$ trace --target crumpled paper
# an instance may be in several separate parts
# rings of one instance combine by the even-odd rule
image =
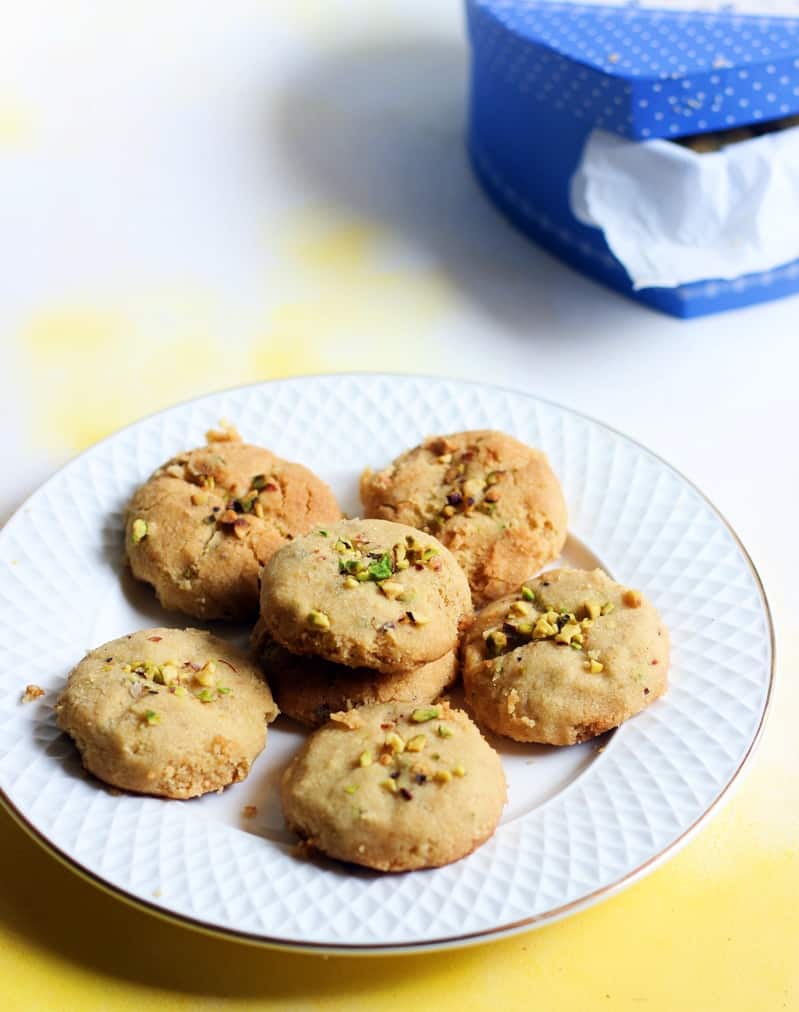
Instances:
[[[799,258],[799,127],[730,145],[717,152],[700,154],[663,139],[637,143],[597,129],[590,134],[571,184],[571,208],[580,222],[601,228],[610,249],[627,270],[635,288],[670,287],[701,280],[737,278],[745,274],[764,272]]]

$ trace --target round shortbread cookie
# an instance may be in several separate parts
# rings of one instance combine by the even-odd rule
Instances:
[[[282,783],[282,802],[286,822],[310,847],[329,856],[383,871],[400,871],[440,866],[466,856],[494,833],[506,799],[506,785],[501,760],[466,714],[444,703],[417,708],[395,703],[365,707],[334,715],[328,724],[314,732],[287,768]]]
[[[361,495],[366,515],[405,523],[435,535],[453,554],[466,572],[476,607],[512,591],[522,581],[559,556],[567,535],[567,512],[561,488],[544,454],[503,433],[487,429],[426,438],[422,444],[404,453],[385,469],[375,473],[367,469],[361,477]]]
[[[559,568],[525,583],[518,593],[495,602],[482,611],[462,644],[463,676],[467,704],[481,726],[519,741],[566,745],[580,742],[617,726],[649,705],[666,691],[669,660],[669,636],[656,610],[639,592],[614,582],[602,570],[586,571]]]
[[[294,536],[305,533],[317,523],[337,520],[342,515],[330,488],[304,466],[282,460],[268,450],[240,442],[234,432],[222,432],[207,446],[178,455],[166,463],[135,493],[127,507],[125,545],[133,576],[152,585],[162,606],[205,619],[245,619],[258,612],[258,573],[272,554]]]
[[[312,654],[349,667],[365,667],[385,672],[408,669],[436,660],[456,647],[460,628],[472,613],[467,579],[452,555],[436,539],[410,527],[381,520],[351,520],[317,528],[278,551],[263,570],[261,590],[262,622],[273,638],[295,654]]]
[[[267,725],[278,713],[266,681],[246,655],[205,631],[155,628],[130,634],[94,649],[72,671],[56,706],[58,726],[73,738],[87,770],[110,785],[140,793],[183,799],[218,790],[245,778],[255,757],[264,749]]]
[[[253,633],[254,652],[267,678],[281,713],[311,727],[318,727],[329,719],[331,713],[366,705],[399,701],[417,706],[434,701],[457,677],[457,656],[454,650],[438,659],[408,670],[384,673],[365,668],[351,668],[309,655],[295,655],[271,638],[260,620]]]

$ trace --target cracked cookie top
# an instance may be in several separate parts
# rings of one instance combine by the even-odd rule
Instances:
[[[295,654],[312,654],[349,667],[364,667],[385,672],[403,670],[433,661],[455,648],[460,630],[472,615],[468,581],[453,556],[436,539],[407,526],[380,520],[350,520],[327,526],[320,525],[277,552],[263,570],[261,592],[261,612],[264,628],[277,641]]]
[[[462,670],[467,703],[480,725],[515,740],[562,745],[583,741],[619,725],[660,697],[666,691],[669,662],[669,635],[656,609],[638,590],[618,584],[600,570],[559,569],[548,571],[522,585],[515,593],[493,603],[482,611],[462,644]]]
[[[331,489],[305,466],[280,459],[267,449],[243,443],[234,429],[208,433],[208,445],[174,457],[157,470],[134,495],[127,507],[125,541],[128,559],[135,577],[152,585],[162,606],[204,619],[246,620],[258,611],[258,579],[261,568],[280,547],[318,524],[337,520],[342,515]]]
[[[427,438],[423,443],[398,457],[391,465],[377,473],[367,469],[361,478],[361,496],[367,516],[405,523],[434,535],[453,553],[467,575],[476,607],[506,594],[558,556],[567,535],[566,507],[561,488],[544,454],[499,431],[477,430]]]

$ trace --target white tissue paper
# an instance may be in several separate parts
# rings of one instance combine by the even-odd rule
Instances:
[[[580,222],[601,228],[610,249],[627,270],[635,288],[670,287],[705,279],[734,279],[746,274],[764,272],[799,258],[799,126],[730,145],[720,151],[700,154],[664,139],[637,143],[597,129],[590,134],[571,185],[572,210]]]

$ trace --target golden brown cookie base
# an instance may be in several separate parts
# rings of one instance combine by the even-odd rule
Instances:
[[[528,601],[519,593],[493,603],[481,612],[462,645],[462,667],[467,705],[481,726],[518,741],[560,745],[576,744],[619,725],[659,698],[666,691],[669,660],[669,636],[655,608],[639,593],[614,582],[600,570],[588,571],[561,569],[548,572],[526,582]]]
[[[260,569],[277,549],[316,524],[336,520],[342,515],[330,488],[305,467],[279,459],[267,449],[234,441],[220,442],[182,454],[167,462],[136,492],[127,507],[125,545],[133,576],[152,585],[162,606],[205,619],[243,620],[257,613]]]
[[[282,713],[310,727],[318,727],[328,720],[331,713],[365,705],[398,701],[418,705],[433,702],[457,677],[457,658],[454,650],[437,660],[403,672],[381,673],[365,668],[350,668],[307,655],[294,655],[270,638],[260,621],[253,635],[253,647]]]
[[[278,551],[263,570],[261,593],[261,617],[271,636],[294,654],[309,654],[351,667],[364,667],[388,673],[407,670],[440,658],[455,648],[460,630],[472,613],[468,582],[453,556],[435,539],[409,527],[378,520],[350,520],[319,528]]]
[[[329,856],[383,871],[401,871],[440,866],[466,856],[493,834],[506,799],[506,785],[500,759],[465,713],[442,705],[417,709],[399,704],[362,707],[326,724],[311,736],[286,770],[282,786],[282,803],[287,824],[311,847]],[[413,719],[435,713],[431,720]]]
[[[361,479],[361,496],[367,516],[398,521],[431,533],[450,549],[468,576],[474,602],[478,607],[513,590],[522,581],[559,556],[567,535],[567,517],[564,496],[544,454],[499,431],[478,430],[428,438],[419,446],[404,453],[385,469],[376,473],[366,470]]]
[[[242,652],[201,630],[150,629],[119,638],[91,651],[73,670],[56,706],[57,725],[74,739],[86,768],[105,783],[139,793],[183,799],[223,788],[246,777],[252,762],[265,746],[266,726],[278,712],[263,676]]]

